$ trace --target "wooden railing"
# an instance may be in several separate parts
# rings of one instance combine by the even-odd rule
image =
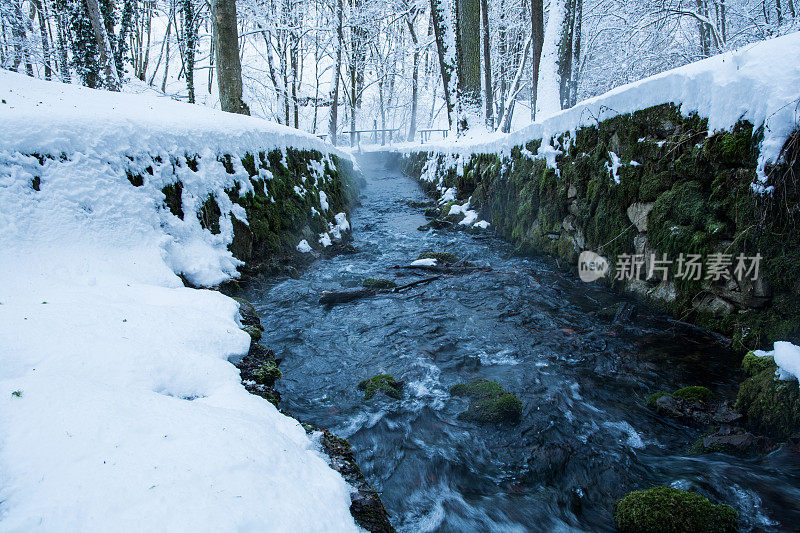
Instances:
[[[360,145],[362,141],[362,135],[371,135],[372,144],[377,144],[386,145],[388,140],[388,144],[393,144],[395,135],[401,130],[399,128],[383,129],[373,127],[372,129],[352,130],[346,130],[337,135],[337,139],[343,136],[349,136],[349,143],[351,147]],[[429,128],[417,130],[421,144],[423,144],[431,140],[432,136],[437,133],[441,133],[442,139],[447,138],[449,131],[448,129]],[[329,136],[328,134],[316,134],[320,139],[327,140]]]

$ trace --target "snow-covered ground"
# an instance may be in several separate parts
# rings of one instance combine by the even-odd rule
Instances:
[[[426,144],[403,144],[393,147],[404,152],[429,151],[465,155],[480,153],[506,152],[533,139],[545,139],[538,155],[555,162],[555,151],[561,148],[549,145],[551,137],[622,114],[666,103],[678,104],[683,114],[697,113],[708,119],[711,132],[729,128],[742,118],[758,127],[764,124],[764,137],[761,148],[758,170],[760,179],[764,179],[764,164],[776,160],[783,145],[800,120],[800,38],[800,31],[783,36],[760,42],[735,51],[721,54],[620,87],[509,134],[474,135]]]
[[[0,70],[0,394],[0,531],[357,531],[349,510],[351,488],[329,467],[299,424],[241,386],[238,371],[227,359],[247,352],[250,337],[237,326],[237,303],[215,291],[185,288],[175,272],[182,272],[197,285],[213,285],[235,274],[238,263],[226,249],[231,237],[230,216],[244,216],[234,205],[222,203],[221,234],[211,235],[193,215],[202,199],[232,186],[251,187],[244,170],[228,175],[215,156],[291,146],[329,151],[318,139],[256,119],[232,115],[151,96],[113,94],[32,79]],[[161,187],[183,171],[185,221],[164,210]],[[153,164],[152,156],[163,157],[144,186],[132,187],[123,171],[131,166]],[[171,167],[169,160],[187,153],[204,155],[197,173]],[[23,154],[51,154],[55,159],[42,159]]]

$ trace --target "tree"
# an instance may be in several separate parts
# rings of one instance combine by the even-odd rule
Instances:
[[[455,68],[455,63],[453,51],[447,44],[452,40],[448,37],[453,34],[448,0],[430,0],[431,10],[431,22],[435,39],[440,69],[440,78],[444,89],[443,96],[447,113],[448,124],[452,129],[454,105],[451,84],[452,75]]]
[[[484,66],[485,109],[485,116],[486,124],[491,130],[494,126],[493,103],[492,71],[491,68],[491,56],[490,31],[488,9],[488,0],[480,0],[483,30],[482,35]]]
[[[212,0],[212,15],[217,82],[221,107],[223,111],[248,115],[250,114],[249,107],[242,101],[242,79],[236,9],[236,0]]]
[[[480,60],[481,55],[480,44],[480,0],[456,0],[457,11],[456,24],[456,45],[459,117],[458,126],[459,132],[468,129],[469,123],[467,116],[476,114],[480,106],[481,77]]]
[[[108,90],[117,91],[121,90],[121,85],[116,66],[113,61],[113,53],[110,40],[103,19],[98,0],[86,0],[86,5],[91,25],[94,33],[100,60],[100,67],[104,73],[105,79],[105,85]]]
[[[536,115],[538,91],[538,83],[542,51],[544,40],[544,15],[543,0],[531,0],[531,42],[532,46],[531,57],[532,66],[531,87],[531,119],[536,119]]]
[[[561,109],[560,100],[560,77],[558,69],[559,45],[562,39],[564,16],[564,0],[551,0],[546,29],[544,35],[537,89],[536,102],[536,116],[540,120],[552,115]]]

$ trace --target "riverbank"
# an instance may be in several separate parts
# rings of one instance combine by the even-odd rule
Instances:
[[[210,287],[237,276],[239,267],[277,257],[314,255],[346,239],[348,211],[354,197],[351,158],[310,136],[254,118],[232,115],[151,96],[116,94],[37,80],[2,70],[0,153],[0,341],[3,347],[0,390],[0,530],[140,531],[145,530],[317,530],[320,524],[342,532],[359,530],[350,513],[351,488],[300,424],[242,386],[239,370],[229,361],[248,354],[252,337],[240,329],[239,304]]]

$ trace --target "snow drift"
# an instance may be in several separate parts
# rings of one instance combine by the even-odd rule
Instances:
[[[785,141],[797,127],[800,106],[800,31],[788,35],[756,43],[732,52],[727,52],[622,86],[537,122],[508,135],[497,134],[490,140],[471,137],[420,146],[411,144],[401,145],[400,150],[406,153],[425,151],[468,155],[474,153],[508,153],[514,146],[521,146],[533,139],[544,139],[538,155],[555,162],[555,151],[561,148],[550,144],[552,137],[620,115],[662,104],[672,103],[679,106],[684,116],[694,112],[707,119],[710,133],[731,128],[740,120],[747,120],[757,128],[763,125],[764,133],[758,165],[758,176],[763,182],[765,164],[775,162]]]
[[[223,201],[219,235],[204,229],[194,215],[181,220],[164,208],[160,187],[170,179],[169,158],[201,153],[213,156],[285,147],[312,148],[327,154],[331,148],[312,137],[253,118],[236,116],[153,97],[105,93],[0,71],[0,292],[0,531],[280,531],[357,530],[349,511],[350,487],[330,468],[296,421],[281,414],[270,403],[243,390],[238,371],[227,359],[247,352],[250,337],[239,329],[236,302],[214,291],[185,288],[175,272],[184,272],[195,284],[212,285],[236,274],[237,261],[226,248],[231,239],[230,217],[242,218],[244,210]],[[185,182],[185,204],[234,186],[251,187],[243,172],[227,173],[221,164],[207,164]],[[123,169],[144,155],[161,158],[164,166],[155,168],[152,183],[133,188]]]

